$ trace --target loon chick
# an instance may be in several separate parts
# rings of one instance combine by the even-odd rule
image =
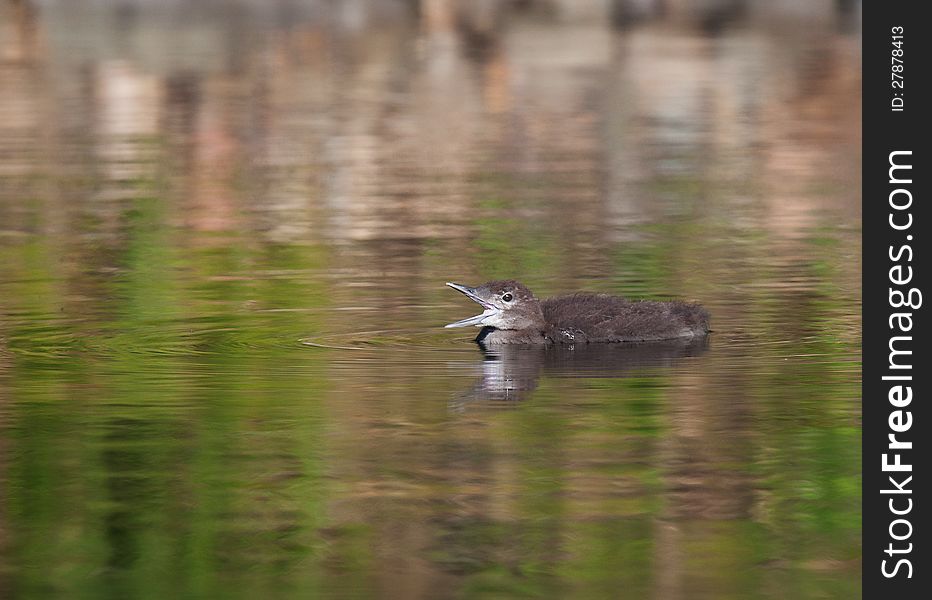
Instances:
[[[514,280],[490,281],[475,288],[448,282],[447,286],[459,291],[485,308],[481,314],[446,325],[447,328],[474,326],[483,328],[476,341],[485,344],[570,344],[597,342],[641,342],[705,336],[709,331],[709,313],[698,304],[669,301],[635,301],[605,294],[579,293],[538,300],[526,286]]]

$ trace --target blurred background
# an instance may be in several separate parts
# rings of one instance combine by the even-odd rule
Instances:
[[[502,598],[847,598],[860,597],[860,3],[855,0],[34,0],[0,0],[0,597],[135,598],[191,597]],[[647,298],[695,300],[710,308],[715,332],[701,350],[586,357],[588,370],[531,356],[482,355],[466,330],[442,330],[442,324],[477,313],[475,306],[442,284],[519,278],[540,296],[583,289]]]

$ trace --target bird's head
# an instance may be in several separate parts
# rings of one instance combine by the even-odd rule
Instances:
[[[500,280],[487,282],[475,288],[448,282],[446,285],[462,293],[475,302],[481,305],[484,309],[481,314],[446,325],[447,328],[472,326],[483,327],[492,327],[503,330],[519,330],[542,327],[545,322],[539,301],[527,287],[515,280]]]

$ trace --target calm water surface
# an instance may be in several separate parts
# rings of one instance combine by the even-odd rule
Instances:
[[[700,10],[605,12],[599,2],[497,3],[282,3],[126,3],[3,1],[0,7],[0,597],[116,598],[852,598],[860,596],[860,88],[858,26],[846,3],[732,3]],[[715,331],[705,343],[561,350],[517,349],[483,355],[467,331],[441,327],[477,311],[444,281],[476,282],[517,276],[540,295],[586,289],[646,298],[687,298],[708,306]]]

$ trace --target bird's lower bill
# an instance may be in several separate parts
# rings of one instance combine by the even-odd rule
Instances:
[[[493,308],[484,310],[481,314],[445,325],[446,328],[450,328],[474,326],[485,326],[491,321],[497,318],[500,313],[499,309]]]
[[[478,315],[445,325],[446,328],[450,328],[474,326],[484,326],[496,321],[502,311],[480,297],[473,288],[454,283],[447,282],[446,285],[462,293],[472,300],[481,305],[484,309],[483,313]]]

